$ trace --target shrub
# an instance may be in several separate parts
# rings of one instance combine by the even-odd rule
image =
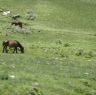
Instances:
[[[69,43],[65,43],[64,46],[65,47],[69,47],[71,45]]]
[[[59,39],[56,43],[58,44],[62,44],[62,40]]]
[[[90,58],[95,56],[94,55],[93,51],[89,51],[86,56],[86,57]]]
[[[69,56],[68,57],[68,52],[66,52],[63,50],[61,50],[60,53],[60,57],[64,57],[68,58]]]
[[[93,51],[89,51],[88,53],[89,57],[93,57],[94,55]]]
[[[8,75],[0,75],[0,79],[3,80],[8,80],[9,79]]]
[[[79,49],[76,53],[77,56],[79,56],[83,55],[84,51],[83,49]]]
[[[29,92],[29,95],[41,95],[41,94],[38,88],[36,87],[32,88]]]

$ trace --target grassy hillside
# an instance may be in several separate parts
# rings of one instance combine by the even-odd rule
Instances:
[[[48,28],[61,29],[65,29],[63,30],[68,29],[69,31],[69,28],[76,29],[84,29],[88,31],[90,29],[91,31],[95,30],[96,20],[96,16],[94,15],[96,15],[95,11],[96,9],[96,5],[95,7],[96,1],[94,0],[92,0],[88,2],[88,0],[61,0],[63,1],[59,0],[60,1],[54,0],[31,0],[33,1],[29,0],[25,1],[26,0],[19,0],[21,1],[17,0],[18,1],[10,0],[4,0],[6,1],[1,1],[1,8],[8,9],[12,11],[13,13],[17,13],[17,12],[23,15],[24,15],[25,12],[31,9],[33,10],[31,11],[34,11],[37,17],[36,23],[35,21],[34,23],[34,27],[37,28],[37,27],[39,28],[43,28],[50,29]]]
[[[1,43],[0,50],[0,95],[56,95],[95,95],[96,93],[96,37],[96,11],[96,1],[94,0],[0,0],[0,10],[2,9],[11,11],[12,15],[19,14],[22,16],[19,20],[27,24],[28,25],[25,25],[23,29],[19,29],[19,30],[15,28],[9,29],[10,25],[10,17],[1,15],[3,14],[0,11],[0,45]],[[7,39],[15,39],[19,41],[23,45],[25,49],[25,53],[23,54],[22,55],[19,51],[18,54],[13,54],[11,49],[8,54],[4,53],[2,53],[2,41]],[[27,11],[33,11],[33,12],[36,17],[36,19],[32,21],[26,19],[25,15]],[[36,89],[33,88],[35,87]]]

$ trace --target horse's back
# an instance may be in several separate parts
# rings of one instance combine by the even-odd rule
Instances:
[[[9,42],[9,46],[12,47],[17,46],[17,44],[18,44],[16,40],[10,40]]]

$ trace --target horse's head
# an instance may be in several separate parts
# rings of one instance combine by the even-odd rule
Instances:
[[[21,49],[21,53],[24,53],[24,47],[22,45]]]

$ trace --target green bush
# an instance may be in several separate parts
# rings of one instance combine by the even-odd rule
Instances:
[[[84,50],[83,49],[79,49],[76,53],[75,55],[80,56],[84,54]]]

